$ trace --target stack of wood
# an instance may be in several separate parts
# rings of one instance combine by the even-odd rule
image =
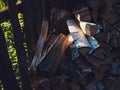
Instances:
[[[88,20],[89,22],[90,18],[85,18],[80,16],[85,15],[91,15],[85,10],[89,10],[86,8],[79,12],[75,13],[72,13],[75,15],[76,19],[75,18],[69,19],[66,20],[66,25],[69,32],[69,34],[68,35],[60,34],[56,34],[58,35],[53,34],[49,42],[48,48],[44,51],[43,50],[44,44],[46,41],[47,35],[44,31],[38,42],[38,47],[36,50],[36,53],[31,67],[35,67],[37,71],[37,75],[34,79],[33,86],[34,90],[119,90],[120,78],[120,55],[119,57],[120,51],[120,38],[119,34],[120,24],[119,18],[112,22],[103,22],[105,23],[105,27],[101,29],[101,26],[97,23],[85,22]],[[42,30],[47,32],[47,29],[43,28],[44,29]],[[42,39],[42,43],[40,45],[39,41],[40,43]],[[36,61],[37,59],[37,62],[33,62]],[[106,20],[105,18],[104,21]]]

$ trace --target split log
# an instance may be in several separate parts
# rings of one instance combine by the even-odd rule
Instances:
[[[54,76],[55,73],[60,64],[64,57],[65,52],[68,47],[70,43],[67,36],[61,35],[60,35],[51,46],[46,54],[41,58],[37,64],[37,69],[39,74],[45,77],[50,77]]]
[[[76,47],[77,49],[79,49],[80,52],[84,51],[85,54],[88,52],[89,48],[91,47],[86,37],[81,29],[80,29],[79,24],[77,23],[77,21],[74,20],[67,20],[66,24],[67,22],[68,28],[71,36],[72,36],[73,39],[73,43],[76,45],[74,47]],[[83,48],[84,50],[82,50]],[[82,49],[81,48],[82,48]],[[85,49],[84,48],[85,48]],[[81,49],[81,50],[80,49]],[[81,50],[82,50],[82,51]]]
[[[34,55],[31,66],[31,71],[32,69],[35,73],[36,71],[36,66],[41,57],[44,43],[45,43],[47,35],[48,29],[48,21],[44,20],[42,23],[40,36],[37,43],[35,55]]]
[[[99,68],[95,68],[93,71],[95,78],[96,81],[101,80],[103,80],[105,73],[100,70]]]
[[[103,82],[105,86],[105,89],[107,90],[111,89],[112,90],[111,87],[114,85],[115,81],[113,80],[108,78],[104,78]]]
[[[89,84],[85,86],[85,90],[97,90],[95,83],[92,82],[90,83]]]
[[[42,88],[39,90],[51,90],[51,81],[48,79],[42,79],[38,82],[39,84],[39,86],[36,90],[40,88]]]
[[[81,61],[78,57],[74,62],[79,70],[80,69],[81,69],[89,67],[83,62],[82,63],[82,59]]]
[[[90,55],[96,52],[96,49],[98,52],[98,49],[100,46],[97,40],[92,36],[91,37],[87,37],[88,40],[90,45],[91,45],[90,49],[88,53]]]
[[[87,61],[92,65],[95,67],[99,67],[102,63],[102,60],[98,58],[91,56],[87,55],[89,56],[86,56]]]
[[[108,53],[110,53],[111,49],[112,51],[112,46],[109,44],[102,42],[100,44],[103,49]]]
[[[98,27],[96,24],[92,23],[84,22],[80,21],[79,24],[80,22],[80,26],[83,31],[85,35],[89,36],[93,36],[97,33]]]
[[[101,48],[100,47],[95,50],[94,51],[91,55],[97,58],[104,59],[105,59],[105,57]]]
[[[120,48],[120,38],[113,38],[112,41],[112,46],[115,48]]]
[[[120,2],[117,2],[113,4],[113,8],[116,14],[120,15]]]
[[[78,20],[79,21],[91,22],[91,18],[90,11],[89,12],[88,7],[85,7],[81,8],[81,9],[74,12],[73,13]]]
[[[109,33],[99,32],[99,33],[95,35],[96,40],[98,40],[100,42],[104,42],[109,43],[111,38],[111,33]]]
[[[97,90],[104,90],[105,88],[104,84],[100,81],[97,81],[96,84]]]
[[[118,21],[113,24],[111,29],[112,35],[111,33],[112,37],[113,38],[119,38],[120,40],[120,19],[118,19]]]
[[[77,59],[79,56],[79,52],[77,48],[76,49],[75,44],[71,44],[70,47],[70,53],[72,54],[70,54],[72,61]]]

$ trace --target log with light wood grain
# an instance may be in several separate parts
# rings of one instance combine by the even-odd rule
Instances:
[[[86,54],[91,46],[90,46],[89,42],[86,37],[82,30],[80,29],[79,24],[76,20],[74,20],[70,19],[72,20],[67,20],[67,23],[66,21],[71,37],[72,35],[73,44],[74,42],[74,46],[75,48],[76,46],[77,50],[78,48],[81,53],[81,49],[83,53]],[[84,48],[85,48],[85,49],[84,50]]]
[[[89,36],[93,36],[96,35],[96,34],[98,30],[98,25],[94,24],[95,23],[84,22],[80,21],[79,24],[80,22],[80,26],[85,35]]]
[[[55,41],[51,46],[51,48],[49,48],[48,52],[40,59],[38,64],[37,65],[37,69],[39,74],[45,77],[53,77],[62,60],[66,59],[64,58],[66,49],[67,49],[71,42],[69,42],[68,38],[69,37],[61,34],[59,37],[58,35],[58,37]]]
[[[31,70],[35,71],[36,73],[36,65],[38,62],[40,60],[43,48],[43,46],[46,40],[48,29],[48,21],[46,20],[45,19],[42,23],[40,36],[39,37],[36,48],[35,54],[32,61],[31,66]]]
[[[87,22],[91,22],[91,18],[90,11],[89,12],[88,7],[85,7],[81,8],[81,9],[74,12],[73,13],[78,20]]]

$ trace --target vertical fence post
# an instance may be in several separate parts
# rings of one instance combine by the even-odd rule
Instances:
[[[31,0],[31,7],[33,20],[34,28],[34,30],[35,34],[34,32],[35,36],[35,42],[37,43],[38,38],[40,33],[40,29],[42,22],[42,16],[43,18],[42,14],[43,16],[42,11],[41,0]]]
[[[7,47],[6,42],[4,37],[3,32],[0,26],[0,78],[3,84],[4,88],[4,90],[20,90],[18,84],[17,80],[16,79],[15,75],[12,68],[12,64],[11,64],[7,50]]]
[[[15,42],[15,46],[17,54],[19,64],[21,77],[22,81],[22,86],[23,90],[31,90],[30,85],[29,78],[28,75],[29,77],[28,72],[27,63],[27,59],[25,51],[23,44],[21,40],[21,34],[20,36],[21,32],[20,26],[17,15],[16,2],[15,1],[17,0],[7,0],[8,4],[9,12],[10,19],[12,26],[13,33]]]
[[[33,32],[34,34],[33,29],[34,31],[33,26],[32,19],[30,5],[30,0],[22,0],[23,16],[24,22],[24,29],[26,36],[27,44],[28,48],[28,52],[30,61],[31,62],[34,54],[35,48],[35,43],[34,36]]]

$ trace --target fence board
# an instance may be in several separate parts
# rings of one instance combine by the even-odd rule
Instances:
[[[30,1],[28,0],[22,0],[23,16],[24,22],[24,30],[26,35],[26,39],[28,51],[30,61],[31,63],[34,54],[35,48],[35,43],[34,36],[33,31],[34,33],[33,29],[34,31],[33,25],[31,13],[30,5]]]
[[[3,33],[1,27],[0,30],[0,78],[3,84],[4,88],[4,90],[20,90],[18,84],[14,73],[12,67],[12,65],[9,58],[7,50],[7,47]]]
[[[5,9],[0,11],[0,23],[1,23],[9,19],[9,9],[7,8]],[[17,10],[18,12],[22,12],[21,7],[21,2],[19,2],[16,4]]]
[[[21,30],[20,27],[19,22],[17,16],[17,11],[15,3],[15,0],[7,0],[9,9],[9,13],[12,26],[13,33],[14,37],[16,50],[19,64],[21,77],[22,81],[23,90],[31,90],[29,82],[28,71],[27,64],[27,60],[25,50],[21,41],[21,39],[20,35],[21,37],[20,33],[21,35],[20,30]]]
[[[36,44],[39,37],[41,24],[42,24],[42,18],[43,16],[42,11],[41,0],[31,0],[31,7],[33,20],[34,33],[33,33],[35,36],[35,40]]]

